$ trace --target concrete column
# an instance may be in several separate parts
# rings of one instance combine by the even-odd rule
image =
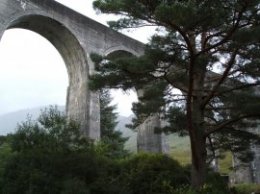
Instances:
[[[230,176],[230,180],[231,184],[246,183],[252,183],[253,181],[252,173],[251,169],[251,165],[249,164],[244,164],[239,160],[235,154],[233,154],[233,167],[234,169]]]
[[[137,129],[137,148],[139,152],[143,152],[160,153],[167,153],[169,150],[166,141],[166,137],[164,133],[155,133],[155,129],[161,127],[161,123],[160,116],[157,114],[154,115],[146,119],[143,124],[139,125]]]
[[[101,133],[100,130],[100,101],[99,92],[97,91],[89,91],[89,128],[89,132],[88,136],[95,140],[101,139],[100,138]],[[89,70],[89,74],[92,75],[95,73],[94,70],[94,65],[88,54],[87,58]]]
[[[68,70],[70,79],[69,84],[67,98],[67,113],[68,117],[76,120],[80,122],[81,126],[81,130],[85,136],[93,140],[98,140],[100,137],[100,114],[99,97],[99,93],[97,92],[90,91],[88,86],[89,82],[89,77],[91,66],[93,65],[86,53],[86,60],[82,60],[82,56],[81,58],[76,60],[77,63],[81,59],[83,62],[76,66],[71,66],[73,65],[68,66]]]
[[[137,148],[138,152],[142,152],[161,153],[168,153],[169,149],[166,142],[166,135],[163,133],[155,133],[156,128],[158,128],[162,127],[162,122],[159,114],[154,114],[146,119],[142,124],[137,127]],[[145,92],[141,89],[138,89],[137,92],[138,98],[140,98],[143,96],[143,92]]]

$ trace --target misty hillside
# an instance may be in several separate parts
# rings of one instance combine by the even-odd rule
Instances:
[[[6,134],[15,132],[15,131],[17,127],[18,123],[20,123],[27,120],[28,116],[29,117],[32,119],[36,119],[40,114],[42,109],[43,111],[44,107],[36,107],[36,108],[20,110],[15,112],[7,113],[9,114],[0,115],[0,135],[6,135]],[[64,107],[62,106],[58,106],[58,109],[62,111],[64,110]]]
[[[40,114],[44,107],[38,107],[30,109],[25,109],[9,113],[2,115],[0,115],[0,135],[4,135],[8,133],[14,132],[15,128],[16,128],[18,123],[25,121],[29,117],[33,118],[31,119],[36,119]],[[116,128],[118,130],[122,132],[125,138],[126,137],[131,136],[135,133],[132,130],[125,128],[125,125],[131,122],[132,117],[119,116],[117,120],[118,120],[118,124]],[[62,111],[64,111],[64,106],[58,106],[58,109]]]
[[[33,119],[35,119],[39,116],[41,111],[45,107],[39,107],[37,108],[27,109],[14,112],[3,115],[0,115],[0,135],[6,135],[6,134],[15,132],[18,123],[20,123],[24,121],[29,117]],[[129,137],[128,141],[126,143],[125,147],[132,152],[136,152],[137,150],[137,133],[132,130],[125,127],[125,125],[130,123],[132,118],[132,116],[127,117],[123,116],[119,116],[117,120],[118,120],[118,124],[116,128],[116,130],[121,131],[124,137]],[[167,142],[170,148],[170,152],[178,155],[176,152],[185,152],[189,149],[188,139],[187,137],[183,138],[181,138],[176,135],[171,135],[167,137]],[[61,107],[57,107],[62,111],[64,111],[64,107],[60,106]]]
[[[116,128],[116,130],[121,131],[124,137],[128,137],[129,138],[125,145],[125,148],[130,151],[135,152],[137,151],[137,133],[132,130],[125,127],[126,124],[130,124],[133,117],[133,116],[126,117],[122,116],[119,116],[118,119],[118,124]]]
[[[27,120],[28,117],[31,117],[32,119],[36,119],[40,114],[44,107],[36,107],[38,108],[26,109],[9,113],[8,114],[0,115],[0,135],[6,135],[6,134],[15,132],[15,131],[17,127],[18,123],[20,123]],[[135,152],[137,148],[136,143],[136,133],[129,129],[125,127],[125,125],[130,123],[132,118],[132,116],[129,117],[119,116],[117,120],[118,120],[118,124],[116,128],[116,130],[117,130],[121,131],[124,137],[129,137],[128,141],[126,143],[126,147],[127,149]],[[64,106],[58,106],[59,110],[64,111]]]

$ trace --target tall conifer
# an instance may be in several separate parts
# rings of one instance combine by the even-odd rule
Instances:
[[[145,26],[157,26],[158,30],[147,45],[144,55],[140,57],[121,56],[114,59],[93,55],[92,58],[96,64],[97,75],[93,76],[91,86],[96,89],[104,86],[111,87],[120,87],[124,89],[133,88],[145,91],[139,102],[133,108],[137,116],[135,125],[143,121],[144,115],[148,116],[156,112],[162,112],[170,124],[164,130],[181,131],[188,134],[190,138],[192,155],[192,168],[191,173],[192,185],[196,188],[202,187],[205,182],[207,167],[207,141],[213,150],[218,148],[229,149],[242,155],[247,151],[251,143],[258,142],[259,137],[247,129],[255,127],[260,116],[260,98],[259,94],[260,74],[260,0],[231,0],[227,1],[201,0],[94,0],[94,7],[105,13],[112,13],[122,16],[117,21],[109,22],[110,26],[117,30],[127,28],[137,28]],[[179,89],[183,94],[175,94],[171,91],[175,88]],[[214,135],[214,142],[210,141]]]

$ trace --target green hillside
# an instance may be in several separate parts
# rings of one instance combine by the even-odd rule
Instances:
[[[190,146],[189,139],[186,135],[186,137],[180,137],[180,136],[176,134],[172,134],[167,136],[167,142],[169,146],[170,150],[169,152],[170,156],[171,156],[175,159],[179,161],[182,165],[190,164],[191,163],[190,152]]]
[[[180,137],[176,134],[170,134],[172,135],[168,135],[166,141],[169,146],[170,150],[169,154],[174,158],[184,165],[190,163],[190,146],[188,137]],[[132,152],[136,152],[137,150],[137,133],[132,130],[125,127],[125,125],[131,123],[132,116],[128,117],[119,116],[118,121],[117,130],[121,131],[122,132],[124,137],[129,137],[129,138],[125,145],[126,149]]]
[[[190,164],[191,162],[191,156],[189,138],[188,136],[182,137],[176,134],[170,134],[169,136],[168,134],[166,141],[169,146],[169,155],[173,158],[180,162],[180,164],[185,165]],[[131,117],[124,117],[120,116],[118,121],[119,121],[117,128],[117,130],[123,131],[122,132],[124,137],[129,137],[129,140],[126,142],[125,147],[132,152],[136,152],[137,150],[137,136],[136,132],[132,131],[132,130],[125,127],[125,124],[127,124],[131,122]],[[220,167],[220,172],[226,174],[230,172],[231,171],[232,163],[232,157],[231,153],[226,153],[224,158],[219,161]]]
[[[126,127],[125,126],[125,125],[130,123],[131,122],[132,116],[128,117],[120,116],[118,118],[118,124],[116,128],[116,130],[121,131],[124,137],[128,137],[129,138],[128,140],[125,144],[125,148],[131,152],[137,152],[137,133],[130,129]]]

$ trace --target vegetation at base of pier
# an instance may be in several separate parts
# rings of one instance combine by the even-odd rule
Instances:
[[[0,187],[1,193],[7,194],[24,193],[35,193],[39,194],[44,193],[91,193],[96,194],[109,193],[113,194],[134,193],[169,193],[171,190],[179,185],[187,185],[189,182],[186,170],[175,161],[166,156],[160,155],[139,154],[130,156],[125,154],[119,155],[114,146],[110,146],[110,142],[104,142],[101,144],[107,144],[105,151],[100,151],[100,144],[95,144],[84,137],[80,135],[79,126],[76,122],[66,120],[65,116],[54,108],[43,111],[37,121],[28,120],[20,124],[16,133],[5,137],[1,137],[0,156],[1,154],[0,169]]]
[[[79,130],[79,125],[74,121],[68,121],[63,114],[54,108],[44,110],[36,122],[30,119],[20,124],[16,133],[9,135],[0,137],[0,194],[48,194],[52,193],[59,194],[121,194],[230,194],[242,194],[246,190],[254,191],[253,187],[244,186],[236,187],[239,189],[230,189],[219,174],[209,171],[205,185],[201,189],[196,191],[191,188],[190,175],[190,166],[185,166],[181,165],[175,160],[165,155],[159,154],[150,154],[146,153],[132,154],[127,153],[118,154],[117,147],[106,145],[106,152],[100,151],[100,146],[82,136]],[[111,157],[114,152],[116,154]],[[120,148],[120,153],[123,149]]]

